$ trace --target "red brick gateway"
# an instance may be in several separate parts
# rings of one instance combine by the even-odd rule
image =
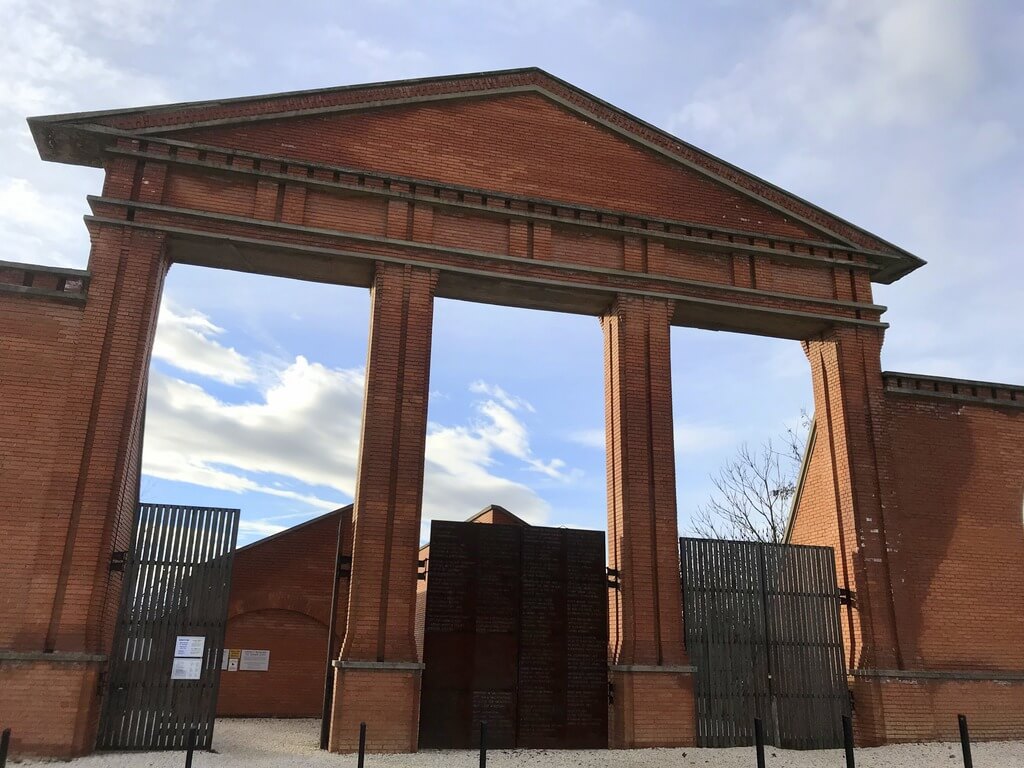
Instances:
[[[433,300],[437,296],[599,317],[604,334],[609,558],[623,585],[610,599],[610,677],[616,692],[610,718],[610,747],[693,744],[693,673],[683,640],[669,359],[671,325],[784,337],[802,342],[814,384],[815,423],[789,533],[792,542],[834,546],[840,583],[856,595],[842,616],[858,740],[864,744],[954,737],[956,711],[967,711],[978,738],[1024,737],[1024,530],[1024,387],[881,372],[884,308],[872,302],[872,282],[891,283],[924,264],[919,258],[809,203],[708,154],[538,69],[523,69],[176,105],[32,118],[30,126],[43,160],[104,168],[105,182],[86,219],[92,245],[87,271],[0,263],[0,514],[5,530],[0,563],[0,722],[13,728],[18,752],[76,756],[92,751],[121,581],[108,562],[130,533],[140,467],[144,390],[164,277],[173,263],[191,264],[370,288],[371,318],[346,627],[336,676],[331,750],[351,751],[363,720],[378,751],[416,750],[420,675],[414,631]]]

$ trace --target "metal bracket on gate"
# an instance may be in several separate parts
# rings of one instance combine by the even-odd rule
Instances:
[[[339,578],[348,578],[351,574],[351,567],[352,557],[349,555],[339,555],[337,565],[337,574]]]
[[[621,590],[621,579],[620,572],[616,569],[608,567],[606,569],[606,575],[608,578],[607,585],[609,589]]]
[[[838,600],[840,605],[850,605],[856,608],[856,593],[852,590],[840,587],[837,591]]]
[[[427,577],[426,566],[427,568],[427,559],[420,559],[417,561],[418,571],[417,576],[417,580],[421,581],[425,581]]]
[[[113,551],[111,557],[109,567],[109,572],[124,572],[127,559],[127,551]]]
[[[607,686],[607,697],[609,706],[614,704],[614,684],[610,681],[608,681]]]
[[[855,710],[855,696],[854,691],[851,687],[849,690],[848,688],[850,710],[852,714]]]

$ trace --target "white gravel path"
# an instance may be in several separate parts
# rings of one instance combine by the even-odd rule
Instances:
[[[214,739],[215,753],[196,753],[193,768],[314,768],[318,766],[355,767],[356,756],[331,754],[318,750],[319,720],[230,719],[217,721]],[[564,751],[540,750],[508,750],[488,752],[488,768],[682,768],[704,766],[715,768],[753,768],[756,762],[753,748],[717,749],[686,749]],[[931,768],[935,766],[961,767],[960,744],[933,743],[902,745],[856,750],[857,768]],[[411,755],[367,755],[365,768],[478,768],[478,753],[466,751],[424,751]],[[70,762],[72,768],[183,768],[185,755],[180,752],[102,753]],[[791,751],[768,748],[767,757],[768,768],[844,768],[842,751]],[[1024,764],[1024,742],[985,742],[973,745],[974,764],[979,768],[1021,768]]]

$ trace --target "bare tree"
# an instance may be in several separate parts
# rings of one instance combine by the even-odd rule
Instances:
[[[740,446],[735,456],[728,460],[711,479],[715,489],[707,503],[697,508],[692,525],[697,535],[708,538],[781,543],[784,538],[790,503],[795,493],[810,418],[802,411],[800,427],[788,429],[776,439],[769,439],[756,451],[745,443]]]

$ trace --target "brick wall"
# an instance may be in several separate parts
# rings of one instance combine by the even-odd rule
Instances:
[[[816,425],[790,536],[791,542],[824,544],[835,548],[840,584],[857,592],[856,605],[841,610],[857,707],[855,721],[859,740],[868,743],[956,738],[956,714],[966,713],[976,738],[1020,738],[1024,733],[1024,616],[1019,609],[1024,577],[1019,565],[1024,559],[1024,388],[896,374],[880,374],[867,380],[882,398],[883,412],[875,427],[884,437],[877,467],[863,461],[843,467],[847,448],[834,442],[851,391],[826,393],[830,375],[839,376],[839,365],[823,366],[816,375]],[[874,473],[879,495],[887,499],[882,518],[869,503],[846,504],[843,497],[844,475]],[[885,559],[865,552],[865,537],[878,534],[885,530]],[[869,626],[892,621],[893,632],[883,648]]]
[[[270,650],[269,671],[222,671],[217,706],[219,716],[315,717],[322,713],[325,674],[327,670],[327,635],[340,522],[344,555],[351,555],[351,507],[347,507],[237,550],[234,563],[225,642],[225,648]],[[347,614],[347,579],[342,578],[337,609],[335,659],[339,651]]]

